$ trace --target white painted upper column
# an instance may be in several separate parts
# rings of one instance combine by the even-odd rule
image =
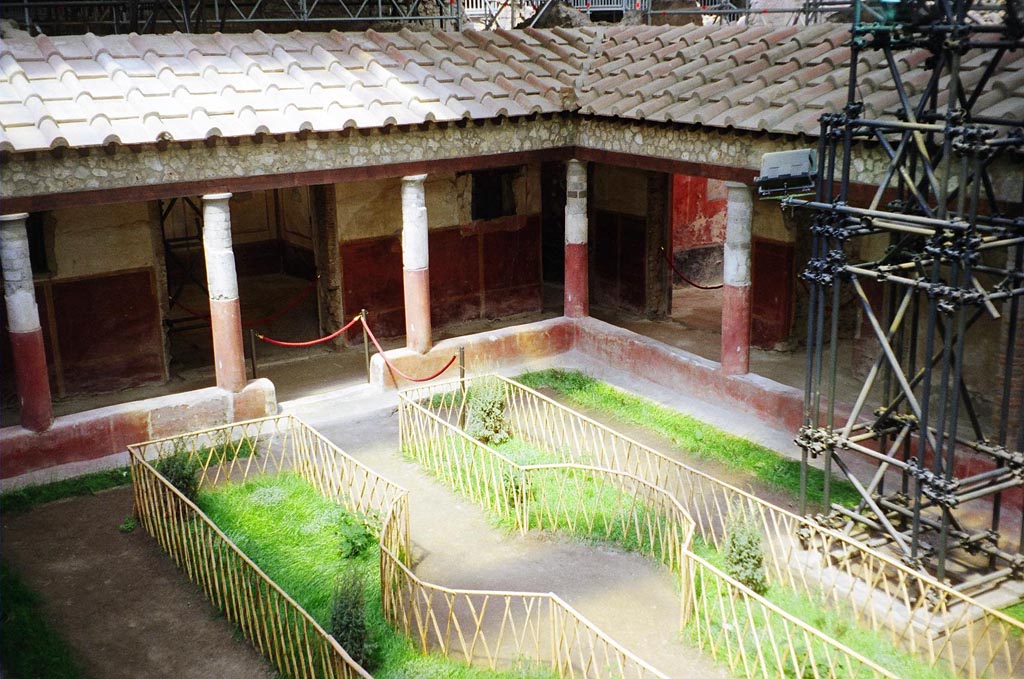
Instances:
[[[238,286],[232,242],[229,202],[232,194],[228,193],[203,195],[203,238],[204,252],[207,270],[207,279],[210,299],[224,301],[238,299]]]
[[[0,260],[4,283],[4,294],[10,333],[26,333],[41,330],[39,314],[35,296],[27,229],[27,212],[0,216]]]
[[[403,224],[402,237],[403,266],[406,270],[413,271],[427,269],[429,265],[428,238],[428,225],[424,182],[427,174],[403,177],[401,191]]]
[[[565,237],[565,244],[586,244],[588,236],[587,195],[587,166],[585,162],[573,159],[568,161],[566,178]]]
[[[751,281],[751,250],[753,199],[751,187],[741,183],[727,182],[727,200],[726,235],[723,259],[723,284],[738,287],[750,286]]]

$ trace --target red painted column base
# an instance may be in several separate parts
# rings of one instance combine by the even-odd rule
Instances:
[[[240,392],[246,386],[246,373],[239,299],[231,300],[210,300],[211,323],[216,377],[217,386],[228,391]]]
[[[578,244],[565,244],[564,298],[564,316],[572,318],[581,318],[589,315],[588,260],[588,247],[586,243]]]
[[[403,274],[405,317],[407,348],[421,354],[426,354],[432,347],[431,328],[429,278],[429,268],[415,270],[403,269]]]
[[[39,432],[47,430],[53,422],[51,394],[44,342],[41,329],[23,333],[10,332],[9,336],[12,350],[17,392],[19,396],[21,426],[27,429]]]
[[[722,304],[722,330],[721,363],[722,371],[727,374],[745,374],[749,372],[750,331],[751,319],[751,286],[737,286],[725,285],[723,289]]]

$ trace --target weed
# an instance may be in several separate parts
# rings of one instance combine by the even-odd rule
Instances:
[[[346,569],[340,575],[336,583],[331,608],[330,628],[331,634],[356,662],[369,671],[373,670],[373,656],[374,646],[369,636],[365,604],[364,585],[358,571],[354,569]]]
[[[736,580],[758,594],[763,595],[769,589],[765,570],[763,538],[760,528],[755,521],[735,509],[729,513],[727,525],[727,534],[724,546],[725,571]]]
[[[486,444],[501,444],[510,438],[510,428],[505,415],[506,402],[505,387],[503,382],[493,377],[488,377],[481,380],[475,385],[467,404],[466,432],[472,437]]]
[[[136,517],[132,515],[128,515],[118,527],[119,531],[126,534],[134,531],[138,524]]]
[[[176,445],[175,449],[171,454],[161,458],[156,462],[155,469],[187,498],[192,501],[196,499],[198,487],[198,476],[201,466],[200,460],[191,455],[189,450],[181,446]]]
[[[351,558],[360,556],[375,543],[376,533],[373,529],[373,525],[368,517],[353,513],[344,513],[339,518],[337,526],[340,545],[339,550],[342,558]]]

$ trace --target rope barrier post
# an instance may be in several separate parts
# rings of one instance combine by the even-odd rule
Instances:
[[[251,328],[250,327],[249,332],[250,353],[252,372],[252,379],[257,379],[256,341],[256,336],[255,329]]]
[[[365,309],[361,309],[360,317],[362,322],[362,326],[363,342],[366,377],[367,383],[370,383],[371,379],[370,368],[370,360],[369,343],[367,330],[366,311]]]
[[[464,346],[459,346],[458,351],[459,374],[461,397],[462,395],[459,416],[459,428],[463,430],[465,426],[466,384],[465,379],[466,375],[465,364],[465,357]]]

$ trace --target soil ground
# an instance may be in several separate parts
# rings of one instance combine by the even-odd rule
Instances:
[[[269,679],[277,675],[258,653],[241,638],[235,638],[232,627],[183,576],[150,536],[140,527],[128,534],[118,531],[118,526],[132,511],[132,488],[123,486],[92,496],[73,498],[38,507],[24,514],[2,515],[3,556],[29,587],[42,595],[44,615],[58,633],[67,640],[86,675],[94,679],[210,679]]]

